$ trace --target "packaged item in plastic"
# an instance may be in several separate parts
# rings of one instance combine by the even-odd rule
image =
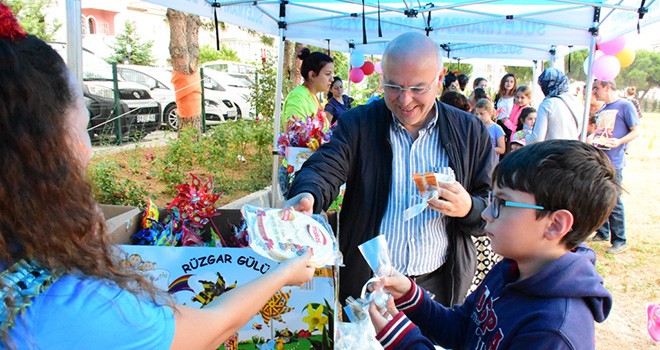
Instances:
[[[244,205],[241,210],[247,226],[250,247],[260,255],[279,261],[283,261],[302,254],[306,246],[310,248],[313,255],[309,263],[315,267],[340,264],[341,260],[335,238],[326,222],[321,223],[308,215],[296,211],[291,208],[280,209],[270,208],[262,208],[250,205]]]

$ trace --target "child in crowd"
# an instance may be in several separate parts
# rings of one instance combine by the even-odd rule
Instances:
[[[487,84],[488,85],[487,79],[486,79],[482,77],[477,77],[473,82],[473,89],[480,88],[484,89],[484,92],[487,88]]]
[[[535,108],[531,107],[526,107],[521,110],[520,116],[517,121],[517,131],[511,137],[511,141],[510,146],[512,150],[519,148],[526,145],[526,136],[532,133],[532,132],[536,119],[537,112]]]
[[[468,102],[470,106],[470,111],[473,111],[474,107],[479,100],[484,99],[490,100],[484,88],[478,87],[473,90],[469,96],[468,101]]]
[[[435,349],[432,341],[444,348],[459,349],[595,349],[594,321],[603,322],[612,308],[612,298],[595,268],[595,252],[582,243],[607,217],[614,207],[620,190],[614,169],[604,152],[578,140],[551,140],[526,146],[508,155],[494,170],[490,204],[481,214],[486,221],[485,232],[492,241],[493,249],[504,257],[493,269],[474,293],[467,297],[465,303],[448,308],[435,302],[411,279],[396,271],[379,281],[391,296],[384,311],[371,304],[369,312],[377,333],[377,338],[386,349]]]
[[[467,99],[463,94],[458,91],[450,90],[452,91],[445,91],[440,98],[441,102],[445,103],[452,106],[464,111],[468,111],[469,112],[471,108]]]
[[[487,127],[491,138],[493,149],[498,155],[504,154],[506,149],[505,136],[502,127],[495,123],[497,116],[492,102],[486,99],[481,99],[475,104],[474,113]]]
[[[526,146],[526,141],[525,137],[520,135],[518,131],[516,133],[512,135],[511,140],[510,147],[512,152],[517,150],[524,146]]]
[[[497,124],[501,126],[505,133],[505,144],[509,142],[512,131],[508,129],[505,125],[512,111],[514,103],[513,101],[517,91],[517,83],[515,74],[507,73],[502,78],[500,82],[499,88],[494,100],[496,111],[497,109]]]
[[[516,132],[517,128],[518,120],[523,109],[531,106],[532,90],[531,88],[525,85],[522,85],[518,87],[515,95],[513,108],[509,117],[504,123],[507,128],[512,132]]]
[[[587,127],[587,134],[585,142],[589,144],[593,144],[594,135],[597,128],[597,116],[593,115],[595,116],[590,116],[589,119]]]

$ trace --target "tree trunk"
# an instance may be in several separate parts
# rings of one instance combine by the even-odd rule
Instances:
[[[181,129],[192,128],[201,131],[201,85],[198,67],[199,51],[198,34],[201,23],[199,16],[188,14],[168,8],[166,14],[170,27],[170,50],[173,73],[172,82],[176,92],[176,101],[179,118],[178,132],[181,136]]]
[[[298,56],[304,46],[302,43],[296,43],[295,46],[294,56],[292,59],[292,68],[291,77],[292,87],[296,87],[302,83],[302,77],[300,71],[300,67],[303,61],[299,59]]]
[[[293,59],[292,58],[293,44],[290,40],[285,40],[284,45],[283,74],[283,95],[287,96],[290,91],[291,91],[293,87],[292,80],[292,63]]]

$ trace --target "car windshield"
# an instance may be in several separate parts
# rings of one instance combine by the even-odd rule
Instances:
[[[223,72],[219,72],[212,70],[204,70],[204,74],[213,80],[215,80],[218,84],[234,88],[246,89],[250,86],[243,81],[235,78],[228,74]]]
[[[112,80],[112,66],[108,63],[91,52],[87,50],[83,49],[82,61],[83,71],[83,80]],[[66,63],[67,57],[67,53],[66,44],[60,43],[51,43],[51,45],[55,50],[64,60]]]

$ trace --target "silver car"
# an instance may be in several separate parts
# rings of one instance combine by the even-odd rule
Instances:
[[[177,107],[175,101],[175,90],[171,81],[172,71],[165,68],[161,68],[133,65],[118,65],[118,74],[125,80],[137,83],[148,87],[153,98],[160,102],[162,106],[162,120],[164,125],[174,130],[178,130],[178,120]],[[213,91],[205,90],[205,105],[206,121],[207,125],[213,125],[218,124],[227,120],[235,120],[237,117],[237,108],[228,97],[217,91]]]

